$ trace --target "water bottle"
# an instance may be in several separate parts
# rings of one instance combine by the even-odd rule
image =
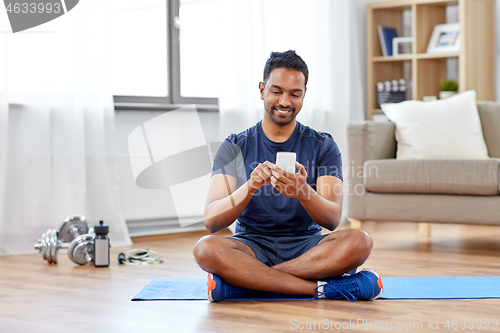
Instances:
[[[94,267],[108,267],[110,262],[110,241],[108,235],[109,229],[108,225],[103,224],[102,219],[94,228],[95,235],[94,246]]]

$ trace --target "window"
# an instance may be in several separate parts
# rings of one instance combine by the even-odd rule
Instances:
[[[181,96],[190,97],[196,97],[215,98],[219,96],[219,82],[215,79],[219,77],[218,71],[220,70],[218,53],[218,43],[220,15],[219,1],[211,0],[207,1],[199,0],[180,0],[180,8],[179,13],[181,29],[180,32],[180,72],[181,76],[180,87]]]
[[[144,109],[155,108],[166,109],[177,108],[181,105],[197,103],[198,109],[217,110],[219,84],[217,46],[219,14],[219,0],[140,0],[107,0],[108,61],[110,73],[110,84],[117,109]]]

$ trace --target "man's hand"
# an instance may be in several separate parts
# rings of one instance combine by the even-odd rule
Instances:
[[[274,165],[274,171],[272,172],[271,183],[273,187],[286,196],[292,198],[296,198],[300,200],[305,199],[308,194],[309,187],[306,181],[307,179],[307,172],[304,167],[304,166],[297,162],[296,161],[295,166],[298,170],[298,173],[289,173],[284,171],[280,168]]]
[[[263,162],[265,163],[260,163],[254,170],[251,174],[249,181],[250,187],[255,190],[259,189],[263,186],[271,183],[272,169],[276,166],[268,161]]]

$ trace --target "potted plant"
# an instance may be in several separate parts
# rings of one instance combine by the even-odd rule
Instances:
[[[439,97],[440,99],[444,99],[453,96],[453,95],[457,94],[458,88],[458,84],[456,81],[452,80],[442,80],[440,83],[441,92],[439,93]]]

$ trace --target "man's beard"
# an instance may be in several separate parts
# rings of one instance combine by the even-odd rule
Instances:
[[[271,108],[272,112],[266,108],[265,109],[267,113],[273,122],[278,125],[286,125],[290,123],[294,120],[296,116],[295,109],[293,108],[285,108],[278,106],[272,106]],[[287,110],[290,112],[287,114],[288,118],[281,118],[279,115],[279,111],[275,110],[278,109]]]

